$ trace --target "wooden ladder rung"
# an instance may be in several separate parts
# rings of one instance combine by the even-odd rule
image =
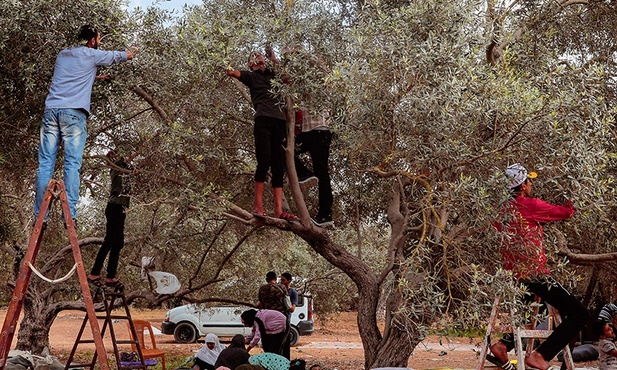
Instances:
[[[139,343],[138,341],[132,340],[116,340],[116,343],[119,344],[134,344],[138,345]]]
[[[76,341],[76,343],[81,344],[90,344],[95,343],[93,339],[84,339]]]
[[[552,334],[552,330],[537,330],[521,329],[523,330],[518,330],[518,336],[520,336],[523,340],[523,338],[540,339],[545,339]]]

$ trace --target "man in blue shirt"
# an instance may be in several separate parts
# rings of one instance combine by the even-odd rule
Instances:
[[[82,162],[82,156],[87,135],[86,120],[90,112],[90,107],[92,86],[99,66],[106,66],[130,60],[134,57],[137,51],[137,47],[131,47],[125,51],[106,51],[98,50],[101,40],[100,32],[95,28],[85,24],[80,30],[77,38],[86,41],[85,45],[64,49],[58,54],[55,64],[53,78],[45,104],[45,108],[40,133],[40,145],[38,155],[39,166],[35,181],[36,189],[34,208],[35,220],[38,216],[48,183],[53,175],[57,153],[62,141],[64,148],[64,181],[72,219],[77,218],[76,204],[79,199],[79,189],[80,183],[79,172]]]
[[[288,309],[287,317],[291,317],[291,315],[295,310],[296,307],[298,303],[298,293],[295,289],[290,287],[290,286],[292,279],[292,275],[288,272],[286,272],[281,274],[280,279],[280,283],[286,287],[288,291],[292,305],[292,307]]]
[[[288,272],[283,272],[280,277],[280,283],[286,287],[290,298],[291,303],[291,307],[287,309],[286,313],[288,325],[287,331],[287,335],[284,343],[283,352],[283,356],[289,359],[290,357],[290,347],[291,335],[289,335],[291,317],[298,303],[298,293],[295,289],[290,287],[292,279],[292,275]]]

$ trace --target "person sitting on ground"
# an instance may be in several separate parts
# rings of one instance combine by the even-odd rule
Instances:
[[[280,355],[273,353],[262,353],[260,354],[254,355],[249,358],[249,363],[253,365],[258,365],[262,367],[267,370],[290,370],[290,361],[284,357]]]
[[[267,370],[262,367],[263,366],[257,365],[247,364],[243,364],[236,368],[235,370]],[[215,369],[218,370],[228,370],[224,367],[220,368],[222,369]],[[230,370],[234,370],[232,369],[228,369]]]
[[[309,370],[321,370],[321,366],[319,364],[315,364],[311,366]]]
[[[245,337],[241,334],[236,334],[232,339],[228,347],[221,352],[218,357],[214,366],[217,369],[222,366],[227,367],[231,369],[235,369],[239,366],[243,364],[248,364],[248,360],[250,356],[248,352],[245,347]]]
[[[201,348],[197,353],[195,359],[195,363],[192,370],[214,370],[216,369],[215,365],[220,353],[227,347],[219,342],[219,338],[214,334],[210,333],[206,335],[206,336],[204,345]]]
[[[599,365],[600,370],[617,370],[617,347],[614,342],[614,334],[612,326],[608,323],[603,321],[598,321],[594,323],[593,329],[593,333],[599,337],[598,349],[599,351]]]
[[[244,326],[253,328],[250,335],[246,336],[246,343],[248,343],[247,351],[249,351],[259,343],[260,339],[264,352],[269,352],[282,355],[283,347],[283,343],[285,339],[287,319],[285,315],[278,311],[265,309],[258,310],[253,309],[242,312],[241,316],[241,320]]]

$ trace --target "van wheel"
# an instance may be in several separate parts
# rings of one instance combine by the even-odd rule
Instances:
[[[174,331],[174,337],[177,342],[182,343],[194,343],[197,339],[197,331],[195,327],[191,323],[183,322],[184,323],[179,323],[176,327]]]
[[[292,326],[290,329],[289,338],[290,336],[290,346],[296,346],[299,340],[299,334],[298,329]]]

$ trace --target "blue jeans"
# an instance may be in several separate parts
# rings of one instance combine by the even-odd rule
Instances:
[[[87,117],[85,111],[66,108],[45,109],[40,132],[40,145],[38,155],[39,166],[35,181],[36,191],[34,209],[34,217],[38,216],[47,186],[53,175],[57,155],[61,141],[64,147],[64,183],[72,218],[75,219],[77,215],[76,204],[79,199],[80,178],[79,173],[82,163],[82,156],[87,135],[86,121]]]

